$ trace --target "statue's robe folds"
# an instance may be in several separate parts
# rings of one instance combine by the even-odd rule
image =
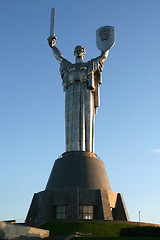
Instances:
[[[60,67],[60,71],[63,82],[63,86],[65,93],[65,120],[66,142],[66,151],[83,151],[94,152],[94,117],[97,108],[100,104],[99,99],[99,84],[101,84],[101,73],[103,66],[102,55],[86,63],[77,63],[73,64],[65,59],[62,60]]]

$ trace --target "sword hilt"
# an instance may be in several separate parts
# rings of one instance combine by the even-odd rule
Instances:
[[[55,40],[58,38],[54,36],[52,36],[51,35],[47,38],[49,46],[52,48],[55,46]]]
[[[51,36],[51,35],[46,39],[49,41],[56,40],[58,38],[55,36]]]

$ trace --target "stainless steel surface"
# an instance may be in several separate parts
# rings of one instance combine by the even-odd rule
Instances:
[[[55,36],[55,8],[52,8],[51,11],[51,16],[50,29],[50,36],[56,37]]]
[[[100,91],[99,87],[102,82],[101,75],[103,68],[103,64],[107,57],[109,51],[102,51],[100,56],[89,61],[86,63],[82,61],[85,55],[85,50],[83,46],[77,46],[74,51],[76,59],[75,65],[65,59],[59,50],[55,45],[55,40],[54,36],[48,38],[49,45],[52,49],[54,55],[60,65],[60,71],[62,79],[62,83],[65,94],[65,123],[66,145],[66,151],[81,151],[94,152],[94,125],[95,120],[94,116],[97,112],[97,109],[100,105]],[[105,32],[103,32],[103,37],[105,38]]]
[[[96,43],[97,47],[99,50],[104,52],[112,48],[115,42],[115,28],[111,26],[104,26],[97,29],[96,34]]]

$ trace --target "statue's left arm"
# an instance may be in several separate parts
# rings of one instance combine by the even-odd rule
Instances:
[[[101,55],[98,57],[93,60],[101,61],[103,64],[104,62],[107,58],[109,53],[109,50],[108,50],[104,52],[101,52]]]
[[[90,76],[90,74],[94,75],[96,73],[101,73],[103,69],[103,64],[106,59],[107,59],[109,52],[109,50],[108,50],[104,52],[101,52],[101,55],[96,58],[92,59],[90,59],[92,60],[88,62],[89,64],[88,73]]]
[[[95,75],[99,75],[99,78],[98,83],[101,84],[102,82],[101,77],[101,73],[103,69],[103,64],[106,59],[107,59],[109,52],[109,50],[108,50],[104,52],[101,52],[101,55],[96,58],[92,59],[88,63],[88,72],[89,82],[89,86],[92,88],[94,88],[94,81]]]
[[[94,96],[95,100],[94,102],[95,106],[95,112],[96,114],[96,110],[100,105],[100,101],[99,84],[103,83],[102,82],[102,80],[101,73],[103,69],[103,64],[105,60],[106,60],[108,56],[109,50],[100,53],[102,54],[96,58],[92,59],[88,63],[88,85],[90,89],[94,92]]]

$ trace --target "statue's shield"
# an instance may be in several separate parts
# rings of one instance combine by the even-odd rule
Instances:
[[[113,47],[113,46],[115,42],[115,28],[111,26],[104,26],[97,29],[96,34],[96,43],[97,47],[99,50],[104,52],[108,50]]]

